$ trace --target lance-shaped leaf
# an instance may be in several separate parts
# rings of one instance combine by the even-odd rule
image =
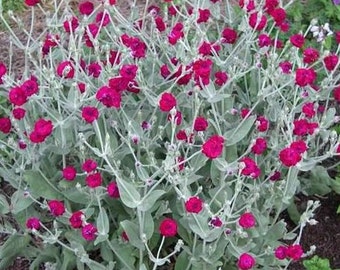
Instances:
[[[226,137],[226,145],[228,146],[233,145],[237,143],[247,136],[247,135],[253,126],[254,123],[256,119],[256,116],[252,115],[254,116],[250,116],[242,121],[238,126],[226,132],[223,136],[225,139]]]
[[[124,180],[119,177],[117,177],[117,182],[121,200],[127,207],[131,208],[135,208],[140,204],[141,198],[139,193],[135,187],[130,183]]]

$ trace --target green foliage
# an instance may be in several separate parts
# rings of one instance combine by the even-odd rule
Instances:
[[[301,30],[301,26],[308,26],[313,19],[317,19],[322,24],[329,22],[331,26],[333,26],[337,28],[340,22],[340,5],[334,5],[331,0],[310,0],[306,1],[296,1],[292,4],[291,8],[287,9],[287,14],[292,18],[294,22],[292,25],[295,29]]]
[[[30,237],[29,235],[25,235],[13,234],[5,241],[0,248],[0,269],[5,269],[10,266],[15,258],[21,254],[25,254],[25,250],[30,241]]]
[[[20,0],[2,0],[2,5],[3,11],[5,14],[10,10],[14,12],[19,12],[24,10],[25,8],[24,1]]]
[[[290,33],[297,33],[302,31],[302,33],[307,30],[313,20],[316,20],[318,26],[324,25],[329,22],[330,28],[333,32],[340,30],[340,5],[334,5],[331,0],[309,0],[307,1],[294,1],[291,8],[287,9],[287,15],[291,21],[291,26]],[[337,46],[334,42],[332,37],[330,36],[325,39],[324,46],[327,50],[335,51]],[[317,46],[315,41],[311,33],[308,33],[309,40],[307,42],[307,46]],[[290,37],[287,34],[286,38]]]
[[[170,44],[168,32],[156,31],[152,16],[144,16],[146,28],[137,29],[135,23],[140,12],[133,7],[133,15],[122,14],[113,6],[102,6],[113,18],[107,26],[87,25],[98,17],[98,8],[89,16],[79,16],[79,28],[70,34],[64,31],[64,17],[50,16],[48,34],[33,42],[30,35],[27,44],[20,44],[35,68],[24,74],[21,82],[5,76],[6,84],[0,88],[4,96],[11,96],[4,106],[16,103],[15,93],[23,81],[34,75],[40,88],[25,101],[26,115],[21,119],[5,115],[12,125],[9,133],[4,128],[0,138],[3,153],[1,161],[0,175],[16,190],[9,205],[6,197],[0,196],[0,211],[4,216],[10,212],[16,220],[21,235],[13,234],[0,250],[0,258],[7,264],[23,249],[29,246],[26,256],[31,259],[33,270],[43,263],[51,263],[58,269],[153,269],[166,263],[177,255],[176,269],[234,269],[244,252],[256,259],[256,267],[286,267],[289,262],[276,260],[273,252],[282,239],[295,239],[296,233],[288,231],[284,222],[279,220],[279,213],[289,205],[296,191],[322,195],[339,186],[338,182],[330,178],[324,168],[316,165],[328,158],[336,142],[329,139],[336,110],[332,106],[329,90],[316,92],[309,85],[304,87],[309,95],[302,98],[301,87],[295,82],[294,73],[284,74],[279,67],[282,61],[291,61],[294,69],[302,65],[296,49],[288,43],[283,44],[282,53],[274,46],[258,47],[259,33],[249,26],[245,10],[228,6],[227,14],[210,0],[192,1],[194,15],[188,16],[185,4],[189,1],[179,1],[179,14],[169,19],[167,14],[163,14],[170,30],[178,22],[184,23],[177,44]],[[313,120],[319,125],[320,133],[309,132],[302,136],[294,133],[293,122],[304,116],[300,108],[307,102],[326,104],[324,114],[316,114]],[[313,65],[321,74],[324,89],[331,88],[331,80],[340,79],[337,74],[324,72],[322,60]],[[298,224],[302,216],[306,223],[318,205],[311,203],[302,215],[292,206],[288,210]],[[233,27],[237,33],[236,44],[220,42],[222,28]],[[204,57],[196,51],[206,41],[220,44],[220,52],[208,52]],[[201,24],[197,23],[197,9],[211,6],[212,14],[210,21]],[[126,78],[122,75],[125,68],[136,65],[137,73],[132,76],[138,86],[138,93],[127,91],[132,84],[131,74]],[[284,163],[279,153],[287,147],[294,152],[296,162],[290,166]],[[177,102],[168,109],[161,108],[160,98],[167,91]],[[247,227],[239,223],[240,216],[249,211],[256,222]],[[196,116],[205,116],[208,124],[205,130],[194,129]],[[259,137],[265,138],[266,146],[262,153],[253,151],[253,145]],[[290,149],[293,141],[297,141],[304,137],[309,150]],[[281,38],[280,32],[269,19],[267,29],[272,38]],[[229,75],[227,82],[216,83],[214,75],[219,70]],[[109,63],[110,49],[121,53],[120,63]],[[91,122],[83,111],[90,106],[99,114]],[[110,82],[123,78],[129,82],[124,91]],[[200,210],[190,210],[187,204],[190,198],[197,199]],[[161,65],[168,65],[170,74],[166,78],[158,73]],[[97,165],[87,172],[83,162],[91,158]],[[36,124],[38,119],[53,123],[51,130]],[[101,73],[92,77],[89,73],[93,64],[100,67]],[[303,4],[293,15],[295,20],[304,17]],[[39,253],[32,243],[37,239],[42,243],[43,251]],[[51,200],[65,210],[61,213],[52,210]],[[97,26],[97,36],[91,40],[88,30]],[[181,124],[171,118],[179,111],[183,117]],[[259,115],[268,122],[268,126],[259,128]],[[121,100],[119,106],[107,105],[118,96]],[[269,179],[273,172],[281,172],[280,180]],[[73,178],[64,169],[72,166],[76,174]],[[79,82],[86,85],[85,93],[77,90]],[[41,53],[43,41],[48,48],[43,58]],[[181,140],[177,135],[182,130],[188,139]],[[170,219],[173,223],[169,228],[160,226]],[[100,183],[92,183],[94,175],[100,175]],[[182,82],[185,75],[191,75],[188,85]],[[210,138],[222,137],[223,143],[216,143]],[[26,142],[24,150],[18,146],[19,139]],[[134,57],[136,47],[138,53],[146,51],[144,56]],[[179,62],[177,66],[170,61],[175,55]],[[189,74],[177,74],[179,66]],[[120,37],[124,33],[128,38],[125,45]],[[103,86],[107,92],[104,97],[99,94]],[[29,218],[39,224],[24,224]],[[249,116],[244,116],[240,111],[249,109]],[[88,68],[80,68],[80,58]],[[307,171],[313,176],[312,181],[306,177]],[[75,76],[67,73],[74,68]],[[55,43],[53,34],[60,38]],[[144,121],[151,127],[143,128]],[[209,79],[205,84],[201,79]],[[70,14],[68,9],[63,14]]]
[[[329,261],[326,257],[326,259],[321,258],[316,255],[311,258],[312,259],[305,260],[304,259],[303,264],[306,269],[307,270],[331,270]]]

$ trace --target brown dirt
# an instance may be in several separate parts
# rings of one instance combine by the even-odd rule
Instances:
[[[315,225],[308,225],[303,232],[301,241],[304,251],[308,251],[313,244],[317,247],[314,255],[307,258],[310,258],[317,254],[321,258],[328,258],[332,269],[336,269],[340,268],[340,214],[336,214],[337,209],[340,204],[340,195],[338,194],[330,193],[326,198],[322,199],[310,196],[297,195],[298,200],[297,203],[298,208],[304,208],[308,200],[320,200],[321,206],[316,210],[316,214],[314,218],[319,222]],[[302,264],[302,260],[290,265],[289,270],[303,270],[305,269]],[[285,213],[285,220],[292,229],[296,225],[290,220],[288,215]]]

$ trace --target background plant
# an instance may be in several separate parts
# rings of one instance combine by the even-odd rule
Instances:
[[[31,39],[24,45],[14,35],[17,45],[26,52],[25,58],[34,65],[33,69],[26,68],[19,81],[4,73],[1,94],[8,99],[7,106],[2,106],[2,145],[1,176],[16,189],[9,202],[1,198],[20,226],[14,232],[8,221],[2,231],[10,235],[0,252],[3,269],[14,258],[23,253],[32,259],[31,270],[43,263],[52,264],[58,269],[114,269],[154,269],[173,260],[177,269],[194,269],[286,267],[291,260],[298,260],[304,255],[299,242],[304,225],[314,223],[313,212],[319,203],[310,201],[296,228],[289,232],[279,214],[289,205],[296,192],[310,190],[311,184],[303,178],[307,173],[326,174],[325,170],[317,165],[338,153],[338,136],[331,130],[336,112],[334,106],[338,100],[335,89],[340,76],[334,71],[338,66],[338,60],[331,69],[323,63],[326,56],[320,47],[320,57],[310,65],[301,59],[301,49],[292,42],[280,43],[285,21],[267,9],[280,9],[279,3],[270,0],[255,7],[269,19],[255,20],[261,13],[228,5],[221,10],[219,1],[197,1],[165,4],[161,7],[146,7],[140,13],[134,7],[128,16],[122,15],[112,0],[96,7],[89,2],[79,5],[79,16],[63,1],[55,3],[56,10],[49,19],[41,43]],[[34,242],[26,252],[31,238],[43,240]],[[292,245],[283,244],[281,240],[292,240]],[[31,2],[33,19],[36,7]],[[328,179],[326,186],[334,183],[334,179]],[[316,91],[315,83],[323,89]]]
[[[319,26],[323,26],[328,23],[333,31],[339,31],[338,26],[340,22],[340,6],[333,3],[333,1],[324,0],[318,1],[310,0],[312,1],[296,1],[292,4],[292,8],[286,11],[292,20],[292,29],[297,32],[303,29],[307,29],[311,22],[314,21]],[[334,39],[331,37],[327,38],[324,45],[327,49],[336,48],[336,44],[334,44]],[[312,33],[309,34],[312,42]]]
[[[311,259],[305,260],[303,262],[304,267],[308,270],[318,269],[322,269],[327,270],[332,268],[330,268],[330,264],[328,260],[328,259],[319,258],[318,256],[313,256]]]

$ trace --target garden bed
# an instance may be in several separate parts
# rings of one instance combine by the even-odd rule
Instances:
[[[339,251],[340,241],[340,216],[336,213],[337,209],[340,204],[340,195],[331,193],[323,197],[317,196],[305,196],[300,194],[296,195],[296,204],[298,209],[304,210],[306,204],[309,199],[316,200],[320,200],[321,205],[317,210],[314,218],[319,222],[315,225],[307,225],[302,235],[300,243],[305,251],[309,250],[310,246],[314,245],[317,247],[315,252],[319,257],[328,258],[333,269],[340,268],[340,255]],[[9,46],[8,33],[0,30],[0,61],[9,64],[9,56],[8,58]],[[22,52],[13,48],[13,70],[15,70],[18,77],[20,77],[25,63]],[[44,30],[44,16],[37,8],[36,19],[33,36],[37,38]],[[17,269],[28,269],[30,262],[24,258],[17,258],[13,265],[8,270]],[[0,182],[3,195],[4,193],[9,199],[14,191],[6,182]],[[285,212],[280,215],[288,224],[288,228],[292,229],[295,225],[290,219],[288,214]],[[29,25],[30,21],[30,10],[23,13],[22,18],[24,25]],[[290,264],[289,269],[296,270],[305,269],[302,265],[302,261]],[[20,28],[14,26],[13,31],[19,33],[19,37],[25,40],[25,34],[21,32]],[[6,240],[6,237],[3,233],[0,237],[0,244]],[[8,218],[15,228],[15,221]],[[169,265],[168,270],[173,268],[173,265]],[[167,269],[167,267],[161,269]]]

